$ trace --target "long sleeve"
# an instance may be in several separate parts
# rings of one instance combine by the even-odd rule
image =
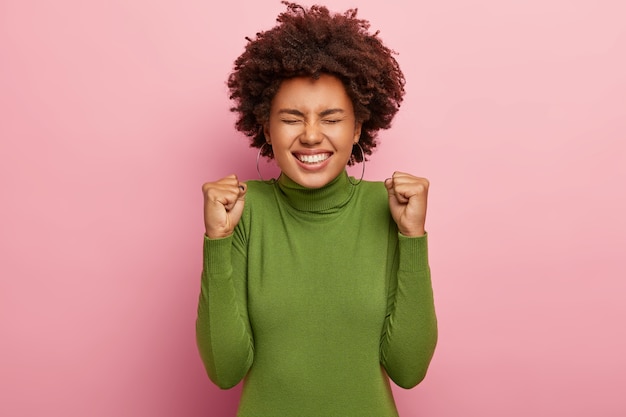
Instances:
[[[197,338],[200,352],[210,378],[219,387],[228,388],[245,379],[237,416],[254,417],[296,416],[398,417],[388,376],[397,384],[407,388],[416,384],[424,377],[435,347],[437,332],[425,237],[408,238],[400,235],[389,212],[388,193],[382,182],[363,182],[353,187],[346,173],[321,189],[306,189],[283,175],[276,182],[248,181],[244,212],[232,236],[222,239],[205,239],[201,293],[198,307]]]
[[[437,342],[437,326],[428,258],[427,236],[417,237],[408,237],[398,234],[398,249],[399,253],[396,280],[392,278],[389,285],[387,315],[381,340],[381,361],[391,379],[398,385],[404,388],[410,388],[418,384],[425,376]]]
[[[228,237],[220,239],[210,239],[205,236],[203,250],[203,267],[196,325],[196,334],[199,351],[210,379],[219,387],[225,389],[235,386],[246,374],[252,363],[253,357],[253,344],[247,309],[246,290],[246,251],[241,238],[236,233]]]

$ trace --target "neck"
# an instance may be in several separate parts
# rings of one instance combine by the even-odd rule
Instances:
[[[322,187],[313,189],[304,187],[292,180],[283,173],[280,176],[276,183],[281,193],[290,205],[299,211],[316,212],[320,212],[333,211],[345,205],[350,199],[354,192],[354,187],[348,180],[347,172],[343,171],[337,177],[327,184]]]

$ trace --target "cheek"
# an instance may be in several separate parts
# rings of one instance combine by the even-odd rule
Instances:
[[[295,142],[297,142],[298,136],[296,132],[291,131],[288,129],[279,129],[272,131],[272,146],[276,157],[280,159],[283,155],[290,154]]]
[[[280,148],[284,142],[285,140],[285,134],[283,130],[277,126],[273,126],[271,124],[268,130],[269,135],[266,135],[266,139],[268,136],[271,140],[271,143],[274,149]]]
[[[355,141],[355,139],[358,139],[359,135],[358,131],[357,131],[353,128],[345,128],[341,133],[335,137],[341,138],[342,147],[343,146],[350,148],[352,147]]]

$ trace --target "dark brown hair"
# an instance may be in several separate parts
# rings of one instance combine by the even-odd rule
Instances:
[[[363,123],[359,142],[365,155],[370,155],[376,144],[376,136],[379,129],[388,129],[403,100],[405,79],[394,56],[395,52],[384,46],[377,33],[369,34],[369,21],[357,19],[357,9],[351,9],[341,14],[331,14],[326,7],[317,5],[307,9],[297,4],[283,1],[288,9],[277,17],[277,25],[269,30],[257,33],[255,39],[249,38],[244,52],[237,58],[227,83],[234,105],[230,110],[239,114],[235,127],[251,138],[251,146],[259,148],[266,142],[262,126],[269,118],[271,102],[284,79],[300,76],[318,77],[322,74],[329,74],[337,77],[342,81],[353,104],[356,120]],[[350,163],[362,161],[364,155],[355,147]],[[261,151],[264,156],[273,157],[271,147],[266,147]]]

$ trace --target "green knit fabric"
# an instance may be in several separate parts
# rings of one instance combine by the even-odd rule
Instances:
[[[401,235],[389,213],[387,192],[382,183],[362,181],[357,187],[349,183],[347,173],[342,174],[322,189],[305,189],[283,175],[273,184],[257,181],[249,181],[243,215],[233,234],[225,239],[204,239],[204,260],[197,323],[197,340],[200,353],[211,380],[221,388],[230,388],[245,379],[237,416],[242,417],[383,417],[398,416],[387,375],[400,387],[411,388],[423,379],[435,349],[437,330],[427,250],[427,236],[411,238]]]

